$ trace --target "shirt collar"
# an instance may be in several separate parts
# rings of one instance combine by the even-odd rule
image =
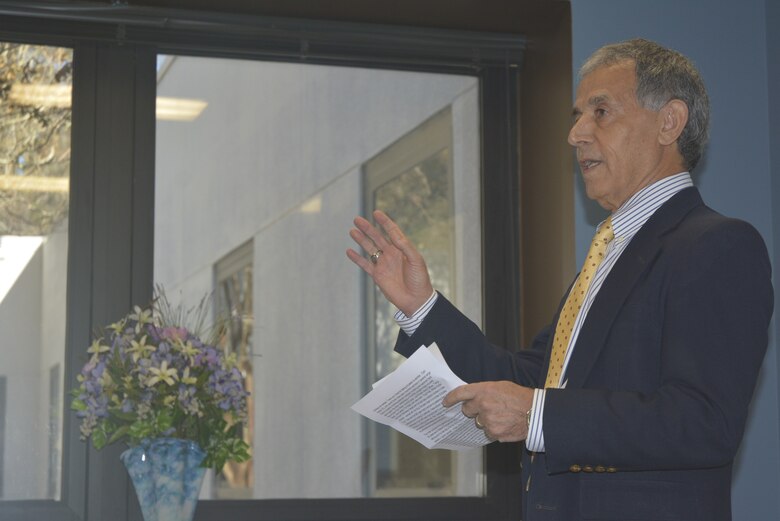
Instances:
[[[689,172],[686,171],[661,179],[637,192],[615,211],[612,216],[612,225],[616,237],[626,239],[632,237],[653,214],[656,210],[678,192],[694,185]]]

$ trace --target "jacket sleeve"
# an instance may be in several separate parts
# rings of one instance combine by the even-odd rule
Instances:
[[[452,370],[462,379],[470,383],[481,381],[509,380],[524,386],[535,387],[538,383],[550,328],[543,329],[534,340],[531,348],[514,352],[492,344],[475,324],[458,310],[440,294],[438,300],[413,335],[409,337],[401,330],[395,348],[397,352],[407,357],[422,345],[428,346],[435,342],[438,346]]]

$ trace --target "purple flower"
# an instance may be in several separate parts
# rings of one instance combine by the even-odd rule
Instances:
[[[178,327],[167,327],[162,329],[161,334],[161,338],[176,341],[183,341],[187,339],[189,335],[188,331],[184,328]]]
[[[219,355],[216,349],[210,346],[204,348],[202,352],[195,357],[195,366],[201,366],[205,363],[209,369],[213,369],[219,365]]]
[[[161,356],[165,356],[169,354],[171,350],[170,345],[169,343],[163,341],[158,345],[156,353]]]
[[[82,367],[81,373],[84,377],[88,377],[97,364],[97,359],[93,358],[89,358],[91,359]]]
[[[90,373],[92,377],[96,379],[100,379],[105,371],[106,367],[105,360],[99,359],[99,361]]]
[[[99,395],[102,391],[102,385],[95,381],[91,380],[84,380],[84,386],[85,390],[91,395]]]
[[[130,413],[133,410],[134,404],[131,399],[125,398],[121,404],[121,408],[122,412],[126,413]]]
[[[97,417],[108,417],[108,412],[107,408],[108,402],[108,398],[104,395],[99,395],[101,396],[89,397],[86,401],[86,406],[87,404],[89,414],[93,415]]]

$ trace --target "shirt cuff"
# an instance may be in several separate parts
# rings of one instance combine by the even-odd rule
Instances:
[[[526,447],[529,451],[536,452],[545,452],[544,438],[543,433],[543,415],[546,393],[544,389],[535,389],[532,405],[532,409],[526,443]]]
[[[407,317],[403,312],[399,310],[395,313],[394,318],[406,335],[411,337],[425,318],[437,300],[439,294],[434,290],[433,294],[429,298],[411,317]]]

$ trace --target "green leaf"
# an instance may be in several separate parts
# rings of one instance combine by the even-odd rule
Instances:
[[[125,412],[118,408],[110,408],[110,414],[120,420],[131,422],[135,421],[137,417],[137,414],[133,412]]]
[[[125,425],[118,428],[111,436],[107,443],[107,444],[111,444],[119,440],[123,437],[128,434],[130,427]]]
[[[139,441],[144,438],[152,436],[154,434],[154,430],[151,424],[146,420],[138,420],[129,427],[128,433],[132,441],[135,443]]]
[[[106,445],[107,437],[106,433],[104,429],[100,428],[93,431],[92,435],[92,439],[95,449],[100,450]]]
[[[156,427],[159,432],[163,432],[171,428],[173,424],[173,414],[171,410],[166,408],[161,410],[157,416],[156,421]]]
[[[80,411],[84,411],[88,408],[86,404],[83,400],[76,398],[71,402],[71,409],[73,410]]]

